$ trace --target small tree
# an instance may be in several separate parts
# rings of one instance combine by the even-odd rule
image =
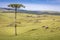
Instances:
[[[16,22],[17,14],[17,9],[22,7],[25,8],[25,6],[21,4],[9,4],[8,7],[11,7],[15,9],[15,34],[17,37],[17,26]]]

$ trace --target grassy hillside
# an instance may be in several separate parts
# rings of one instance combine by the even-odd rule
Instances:
[[[56,15],[49,15],[45,14],[41,15],[31,14],[21,13],[17,13],[17,21],[16,19],[17,23],[16,21],[17,26],[17,30],[18,36],[14,36],[14,18],[15,14],[13,13],[0,13],[0,40],[60,40],[60,16]]]

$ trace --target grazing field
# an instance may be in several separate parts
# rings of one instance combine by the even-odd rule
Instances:
[[[16,19],[17,23],[16,21],[17,27],[17,31],[18,35],[16,37],[14,33],[15,28],[14,30],[14,23],[15,25],[14,21],[15,19],[14,18],[15,14],[13,13],[0,13],[0,40],[60,40],[60,16],[56,15],[49,15],[45,14],[41,15],[31,14],[21,13],[17,13],[17,21]]]

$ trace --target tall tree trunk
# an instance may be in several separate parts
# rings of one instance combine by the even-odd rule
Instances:
[[[17,26],[16,22],[17,14],[17,8],[15,8],[15,36],[17,36]]]

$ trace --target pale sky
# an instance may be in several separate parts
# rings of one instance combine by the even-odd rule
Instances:
[[[19,3],[20,5],[20,3],[26,6],[26,8],[22,8],[20,9],[29,10],[34,10],[38,11],[45,10],[58,11],[60,11],[60,0],[0,0],[0,7],[4,8],[7,7],[8,4],[13,3]]]

